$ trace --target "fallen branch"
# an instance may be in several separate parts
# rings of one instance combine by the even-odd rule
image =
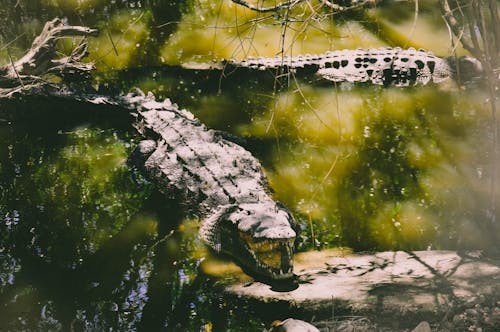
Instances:
[[[23,87],[39,83],[41,75],[54,74],[67,80],[71,77],[86,75],[93,69],[93,63],[84,63],[80,61],[88,54],[87,46],[83,38],[78,45],[69,56],[61,58],[57,57],[57,43],[61,38],[76,37],[97,36],[98,30],[80,26],[68,26],[66,20],[57,18],[46,23],[42,32],[34,41],[31,47],[23,57],[15,62],[11,60],[10,64],[0,68],[0,97],[4,94],[8,93],[8,89],[18,89],[20,84]]]
[[[465,49],[467,50],[477,58],[478,58],[475,47],[474,47],[471,39],[468,35],[464,33],[465,29],[459,22],[453,13],[451,9],[447,0],[439,0],[443,17],[455,36],[459,39]]]

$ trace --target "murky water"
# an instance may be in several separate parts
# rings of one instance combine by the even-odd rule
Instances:
[[[126,90],[135,86],[170,99],[191,111],[210,127],[230,132],[263,163],[275,196],[293,210],[302,228],[300,250],[348,245],[356,250],[488,248],[497,240],[491,221],[491,182],[492,172],[491,121],[486,95],[479,89],[463,91],[452,84],[404,89],[343,85],[320,85],[291,77],[286,88],[277,88],[274,73],[236,72],[223,78],[218,72],[184,70],[176,66],[182,63],[254,55],[320,53],[331,49],[380,47],[390,45],[425,47],[441,55],[450,55],[449,35],[432,1],[420,1],[419,17],[414,21],[413,4],[397,3],[351,16],[317,15],[320,8],[303,6],[288,14],[257,14],[226,1],[1,1],[0,63],[5,64],[22,54],[47,20],[57,15],[68,17],[70,23],[100,27],[101,35],[89,41],[90,51],[98,69],[95,84]],[[182,208],[180,202],[166,201],[142,176],[128,167],[126,161],[137,140],[126,120],[79,111],[77,116],[61,116],[70,110],[56,104],[53,109],[43,106],[37,114],[0,118],[0,330],[156,330],[162,327],[183,330],[260,330],[272,319],[286,318],[286,312],[276,312],[274,317],[248,304],[237,304],[213,292],[213,281],[198,274],[198,266],[207,253],[196,238],[198,220]],[[61,51],[70,50],[76,40],[61,42]]]

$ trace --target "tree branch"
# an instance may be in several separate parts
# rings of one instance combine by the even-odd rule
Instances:
[[[346,6],[343,6],[331,1],[327,0],[319,0],[323,5],[332,9],[337,13],[338,13],[369,7],[373,7],[380,3],[383,0],[364,0],[354,1],[350,5]]]
[[[471,39],[468,35],[464,33],[465,29],[459,22],[453,13],[451,9],[447,0],[439,0],[443,17],[455,36],[459,39],[462,44],[464,48],[477,57],[475,47],[474,47]]]

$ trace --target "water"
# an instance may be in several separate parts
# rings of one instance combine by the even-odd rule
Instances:
[[[482,90],[462,91],[453,86],[400,89],[360,86],[328,86],[291,78],[287,88],[278,88],[273,73],[237,73],[222,78],[218,72],[181,70],[178,63],[255,55],[319,53],[332,49],[387,46],[392,44],[422,46],[444,56],[449,54],[448,33],[433,5],[423,0],[413,37],[408,39],[413,24],[412,5],[398,3],[370,11],[366,16],[339,17],[311,20],[312,10],[300,7],[292,13],[295,21],[284,27],[281,15],[259,15],[226,2],[96,1],[2,1],[0,23],[5,28],[0,36],[0,63],[8,63],[8,55],[20,57],[46,21],[57,15],[68,17],[70,24],[87,24],[102,29],[99,37],[89,41],[90,57],[96,62],[97,72],[94,84],[126,90],[137,86],[162,98],[168,97],[200,118],[207,126],[231,133],[262,162],[275,197],[292,209],[302,230],[299,250],[344,246],[360,250],[494,248],[498,232],[490,224],[491,116]],[[167,200],[125,162],[138,140],[127,119],[59,105],[42,105],[12,118],[2,115],[0,125],[0,330],[159,330],[260,330],[272,320],[285,318],[291,313],[285,308],[273,312],[220,295],[211,278],[198,274],[199,264],[208,254],[196,237],[198,220],[178,202]],[[70,50],[74,39],[61,43],[61,50]]]

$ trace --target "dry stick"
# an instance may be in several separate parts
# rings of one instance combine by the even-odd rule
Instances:
[[[117,46],[123,40],[126,33],[140,20],[141,20],[144,15],[145,12],[141,12],[141,13],[136,19],[131,22],[125,30],[117,41]],[[96,62],[96,63],[102,61],[103,64],[107,65],[102,59],[112,52],[114,50],[109,50],[98,58],[93,61]],[[113,47],[113,49],[115,45],[112,40]]]
[[[288,26],[289,13],[290,13],[291,6],[286,9],[284,18],[283,19],[283,29],[280,39],[281,37],[281,49],[282,63],[284,58],[286,33]],[[266,127],[266,132],[267,134],[270,129],[272,124],[273,124],[274,116],[274,111],[271,116],[271,118],[267,126]],[[276,75],[274,82],[274,91],[276,91],[276,87],[278,83],[278,79],[281,75]],[[290,84],[289,77],[287,74],[288,83],[287,81],[288,87]],[[278,74],[280,70],[278,67],[276,70],[277,74]]]
[[[345,10],[345,7],[343,7],[337,4],[331,2],[327,0],[320,0],[321,3],[335,11],[341,11]]]
[[[11,56],[9,48],[7,46],[7,52],[9,60],[11,64],[12,68],[22,87],[24,88],[24,85],[20,76],[19,75],[18,71],[16,69],[15,65]]]
[[[326,123],[320,116],[312,104],[311,104],[303,93],[302,89],[300,89],[300,85],[295,75],[291,76],[293,77],[295,83],[298,88],[297,90],[305,103],[308,107],[308,108],[313,114],[320,122],[320,123],[333,133],[335,133],[335,130]]]
[[[116,46],[114,42],[110,33],[109,28],[107,28],[106,31],[108,37],[112,45],[114,52],[116,56],[119,56]]]
[[[496,97],[495,88],[498,83],[498,79],[495,75],[493,66],[495,61],[497,61],[498,51],[499,46],[489,40],[487,32],[489,29],[481,12],[481,7],[478,0],[474,0],[471,4],[471,9],[466,12],[471,37],[471,41],[474,46],[473,54],[478,57],[485,68],[485,72],[487,76],[490,98],[490,105],[492,113],[492,149],[490,195],[490,214],[492,223],[496,223],[496,172],[497,164],[496,157],[497,153],[498,137],[496,114]],[[493,25],[498,25],[498,15],[492,13]],[[476,31],[478,28],[482,41],[483,48],[481,48]],[[497,28],[493,28],[494,33],[496,33]],[[493,7],[496,11],[496,6]]]
[[[0,46],[0,51],[1,51],[5,48],[9,47],[12,44],[17,40],[22,37],[27,33],[25,32],[21,33],[21,34],[17,36],[13,39],[8,42],[1,47]]]
[[[495,0],[489,0],[488,5],[490,12],[492,16],[492,24],[493,30],[495,37],[495,48],[494,50],[498,56],[499,52],[500,54],[500,18],[498,12],[497,1]],[[498,62],[498,58],[494,60]]]
[[[230,0],[234,3],[245,7],[251,10],[263,13],[266,12],[270,12],[279,10],[285,8],[290,8],[296,4],[303,1],[304,0],[297,0],[287,1],[281,2],[274,6],[270,7],[260,7],[253,5],[249,3],[244,0]]]
[[[415,0],[415,5],[414,12],[415,10],[414,17],[414,18],[411,29],[406,42],[404,48],[407,48],[407,46],[410,41],[413,37],[416,27],[419,14],[419,1],[417,0]]]
[[[309,206],[308,217],[311,230],[311,239],[314,247],[316,248],[316,241],[314,231],[314,226],[312,222],[311,213],[310,211],[312,206],[313,201],[316,195],[319,190],[324,184],[334,170],[336,166],[339,159],[339,155],[336,155],[335,159],[334,160],[329,169],[322,179],[321,183],[316,186],[309,200]]]
[[[472,50],[473,54],[485,65],[486,63],[485,61],[484,50],[482,50],[477,37],[476,31],[477,23],[469,9],[468,11],[466,11],[467,20],[473,24],[468,24],[469,28],[469,32],[470,38],[472,42],[473,47]],[[480,34],[483,35],[483,33]]]

